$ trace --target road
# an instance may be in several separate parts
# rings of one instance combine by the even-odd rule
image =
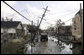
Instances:
[[[60,53],[59,50],[60,52],[58,45],[57,47],[56,43],[49,39],[48,42],[42,42],[38,43],[38,45],[36,47],[36,51],[33,52],[33,54],[59,54]]]
[[[72,51],[68,48],[70,48],[70,45],[68,45],[64,44],[64,47],[66,48],[62,48],[62,46],[58,46],[57,43],[56,41],[56,43],[49,38],[48,37],[48,42],[37,42],[35,46],[36,47],[32,47],[32,52],[30,53],[35,54],[72,54]],[[28,50],[27,53],[28,55]]]

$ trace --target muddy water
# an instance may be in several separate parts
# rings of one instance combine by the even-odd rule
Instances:
[[[79,45],[75,45],[76,48],[72,49],[69,49],[75,46],[73,45],[75,44],[68,44],[68,45],[63,42],[59,42],[63,45],[58,45],[56,44],[58,43],[53,41],[49,38],[48,42],[40,42],[36,43],[34,47],[30,47],[32,46],[28,44],[27,46],[27,50],[26,54],[80,54],[82,52],[79,51],[80,47]],[[31,51],[32,48],[32,53]],[[57,41],[57,40],[56,39],[56,41]],[[78,46],[79,46],[79,47],[78,48]]]
[[[74,46],[73,50],[72,48],[73,54],[82,54],[81,47],[82,49],[81,44],[73,44],[73,48]]]

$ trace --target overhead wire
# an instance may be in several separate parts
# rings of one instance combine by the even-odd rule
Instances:
[[[59,16],[59,18],[63,17],[62,18],[67,16],[64,15],[70,15],[76,12],[77,10],[76,11],[66,14]],[[69,20],[70,20],[70,19],[69,18]],[[67,19],[67,21],[68,21],[68,20]]]
[[[74,12],[62,15],[62,16],[66,17],[63,15],[69,15],[75,13],[77,11],[79,10],[74,11]],[[71,20],[73,18],[68,19],[70,20],[65,21],[65,23]],[[47,5],[49,4],[45,1]],[[60,15],[60,17],[61,17],[61,16]],[[47,23],[47,22],[46,21],[46,23]],[[49,23],[48,22],[48,24],[49,24]]]
[[[41,3],[43,6],[44,8],[44,5],[43,0]]]
[[[62,16],[66,17],[63,15],[68,15],[74,13],[75,11],[74,12],[62,15]],[[73,18],[68,19],[70,20],[64,21],[67,22],[69,21]],[[44,2],[48,5],[47,1]],[[46,21],[45,23],[47,23]],[[48,24],[50,24],[49,22]],[[43,4],[43,3],[42,2],[42,4]],[[76,11],[77,11],[77,10],[76,9]]]
[[[29,11],[25,10],[26,12],[29,16],[30,17],[35,20],[37,20],[31,16],[28,12]],[[35,24],[36,24],[36,23],[35,22]]]
[[[44,7],[44,6],[41,1],[39,2],[42,8]]]
[[[48,2],[46,1],[45,0],[46,6],[48,6]]]
[[[74,13],[79,10],[75,10],[77,11],[74,11],[70,13],[67,14],[67,13],[63,15],[62,15],[62,19],[63,17],[63,16],[66,17],[64,15],[69,15]],[[69,21],[73,18],[68,19],[70,20],[64,21],[67,22]],[[45,1],[47,5],[49,4]],[[60,17],[61,17],[61,16],[60,15]],[[47,23],[47,22],[46,21],[46,23]],[[48,22],[48,24],[49,24],[49,23]]]
[[[5,2],[5,1],[3,1],[5,4],[8,5],[11,9],[14,10],[16,13],[18,13],[18,14],[27,20],[29,21],[32,22],[31,20],[27,19],[25,16],[22,15],[20,12],[18,12],[18,11]],[[32,18],[27,11],[26,11],[28,14]],[[49,22],[48,24],[50,24]],[[43,4],[43,3],[42,3]],[[44,6],[44,5],[43,6]],[[36,23],[35,24],[36,24]]]
[[[8,16],[13,16],[17,14],[15,13]],[[25,11],[25,9],[21,11],[21,12]]]
[[[13,10],[19,14],[21,16],[27,20],[31,22],[32,22],[32,21],[28,19],[16,10],[4,1],[3,2],[7,5]]]
[[[74,18],[70,18],[70,19],[64,22],[65,23],[71,20],[72,19]]]
[[[22,10],[25,11],[28,15],[29,17],[35,20],[36,20],[35,17],[33,17],[29,14],[30,12],[29,13],[27,9]],[[36,24],[36,23],[35,22],[35,24]]]
[[[70,18],[70,19],[64,22],[65,23],[71,20],[72,19],[74,18]],[[70,14],[71,14],[77,11],[77,10],[71,13],[67,13]],[[62,17],[63,19],[63,16]],[[64,15],[64,17],[65,17],[65,16]]]
[[[79,10],[76,10],[72,12],[67,14],[68,13],[64,13],[63,15],[59,15],[62,16],[67,15],[75,12]],[[53,15],[58,13],[54,13],[53,14],[49,14],[49,15]]]
[[[28,15],[33,19],[34,19],[29,13],[27,10],[25,10]]]
[[[71,20],[72,19],[74,18],[70,18],[69,20],[65,21],[65,23]],[[76,11],[77,11],[77,10],[76,9]],[[70,14],[70,13],[69,12],[69,14]],[[72,13],[71,12],[71,14],[72,14]]]

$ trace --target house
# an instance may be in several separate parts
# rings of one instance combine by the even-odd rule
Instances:
[[[10,38],[22,37],[24,33],[23,34],[23,30],[22,23],[19,21],[1,21],[1,33],[2,35],[6,33],[10,35],[12,37]]]
[[[70,26],[59,26],[58,29],[58,35],[60,40],[65,41],[63,40],[68,40],[69,41],[73,39],[72,34],[71,28],[73,27]]]
[[[58,29],[58,34],[64,36],[62,35],[67,36],[71,36],[72,34],[71,30],[71,26],[59,26]]]
[[[72,34],[75,37],[75,42],[74,42],[73,46],[75,46],[75,48],[73,49],[73,53],[76,54],[78,53],[79,54],[79,51],[80,53],[83,53],[83,9],[79,10],[75,15],[74,18],[72,19]],[[77,51],[76,49],[78,49]],[[78,52],[75,52],[78,51]],[[82,12],[80,13],[80,12]],[[81,14],[81,15],[80,15]]]
[[[84,38],[82,37],[82,33],[83,33],[83,9],[81,10],[82,12],[81,12],[81,16],[80,16],[80,10],[75,14],[74,18],[72,19],[72,34],[74,36],[76,40],[80,41],[81,39],[80,38]],[[82,28],[82,30],[81,29]],[[82,20],[81,20],[82,19]],[[82,22],[82,23],[81,22]],[[81,27],[82,26],[82,27]],[[80,40],[79,39],[80,39]]]

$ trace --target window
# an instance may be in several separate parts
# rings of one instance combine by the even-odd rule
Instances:
[[[76,22],[74,20],[74,30],[76,30]]]
[[[73,29],[76,30],[76,28]]]

